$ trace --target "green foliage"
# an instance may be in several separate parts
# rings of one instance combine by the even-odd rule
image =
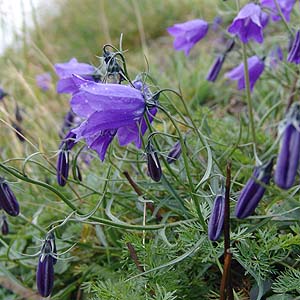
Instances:
[[[245,96],[221,77],[214,84],[204,80],[214,56],[222,51],[218,37],[221,32],[213,33],[193,49],[190,57],[186,58],[183,53],[173,53],[171,38],[167,36],[166,28],[174,23],[198,17],[211,21],[218,12],[224,16],[224,29],[235,13],[234,3],[226,1],[216,4],[206,0],[163,1],[159,0],[129,1],[64,0],[59,2],[59,15],[49,17],[46,11],[42,13],[43,22],[37,23],[21,48],[7,50],[0,63],[1,84],[11,95],[0,104],[1,176],[5,176],[20,202],[22,214],[19,218],[9,218],[10,235],[0,237],[0,277],[27,288],[34,296],[36,291],[35,276],[38,255],[27,257],[38,252],[47,231],[54,226],[60,261],[55,266],[55,284],[51,299],[117,300],[176,300],[218,299],[224,259],[224,245],[222,237],[217,243],[207,239],[207,225],[211,212],[215,195],[219,193],[228,159],[232,162],[231,209],[232,213],[241,189],[252,174],[254,161]],[[78,153],[77,163],[82,173],[82,183],[71,174],[66,187],[60,187],[56,182],[56,157],[60,139],[58,135],[63,117],[69,108],[69,96],[57,94],[55,88],[57,79],[53,69],[53,63],[67,61],[72,57],[98,65],[102,45],[111,42],[118,47],[121,32],[130,77],[134,78],[138,72],[148,71],[154,80],[147,79],[152,91],[168,87],[182,92],[183,99],[168,91],[160,95],[160,103],[171,115],[179,130],[174,127],[170,119],[160,112],[156,117],[152,130],[160,132],[154,138],[158,145],[164,175],[160,183],[151,182],[148,176],[144,151],[133,146],[119,147],[116,140],[112,144],[103,164],[95,153],[83,147],[83,140],[71,152],[72,162]],[[233,256],[232,273],[236,300],[249,299],[250,291],[254,285],[269,300],[289,300],[299,295],[300,274],[298,270],[300,237],[298,185],[287,191],[282,191],[271,183],[254,216],[241,221],[231,215],[231,236]],[[267,68],[252,95],[259,157],[264,161],[278,152],[277,126],[282,117],[298,70],[282,61],[276,70]],[[182,157],[170,166],[162,162],[181,133],[184,138],[186,147],[186,162]],[[266,34],[265,48],[246,49],[261,55],[276,41],[281,43],[288,42],[281,23]],[[27,142],[20,143],[11,125],[15,118],[16,102],[20,106],[24,119],[22,126]],[[50,90],[44,93],[36,87],[34,76],[47,71],[53,75],[53,81]],[[224,68],[225,72],[239,63],[241,58],[239,48],[228,55]],[[10,290],[0,287],[0,299],[14,300],[20,297]],[[139,197],[123,175],[127,170],[143,195]],[[265,291],[262,285],[265,280],[272,282],[271,290]],[[156,210],[145,209],[146,202],[153,204]],[[91,156],[92,162],[88,165],[83,154]],[[300,15],[295,8],[293,19]],[[163,220],[154,216],[159,211]]]

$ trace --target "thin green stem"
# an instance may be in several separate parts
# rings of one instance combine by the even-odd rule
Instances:
[[[274,0],[274,2],[278,11],[279,14],[285,26],[289,32],[292,36],[294,35],[293,32],[289,26],[289,25],[283,14],[279,4],[278,1],[279,0]]]
[[[159,106],[157,107],[169,118],[176,130],[178,134],[182,149],[182,155],[187,176],[189,184],[191,196],[195,204],[199,220],[204,230],[207,227],[204,218],[202,214],[200,205],[196,198],[194,185],[192,179],[189,168],[187,152],[186,143],[185,145],[184,139],[179,128],[168,111],[166,111],[163,107]]]
[[[247,54],[246,46],[243,42],[242,45],[243,54],[244,74],[245,79],[246,95],[248,108],[249,120],[250,129],[252,137],[252,141],[254,145],[255,150],[256,148],[256,134],[255,129],[254,116],[252,102],[250,84],[249,71],[248,67]]]

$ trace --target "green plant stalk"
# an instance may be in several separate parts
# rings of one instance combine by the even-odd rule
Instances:
[[[246,91],[246,95],[248,108],[249,120],[249,124],[252,137],[252,141],[254,145],[254,149],[256,149],[256,136],[254,118],[253,107],[252,102],[250,86],[249,71],[248,67],[247,56],[246,46],[243,42],[242,44],[243,56],[244,72]]]
[[[289,26],[285,18],[279,5],[277,0],[274,0],[274,2],[278,11],[279,14],[285,26],[291,35],[294,36],[293,32]]]
[[[205,230],[207,226],[201,211],[200,205],[196,198],[194,185],[192,181],[188,164],[187,149],[185,144],[184,139],[179,128],[174,120],[173,120],[171,115],[165,109],[160,106],[158,106],[159,109],[164,112],[167,117],[169,118],[176,130],[178,134],[179,138],[182,148],[182,155],[187,176],[189,184],[191,196],[193,201],[195,204],[199,220],[204,230]]]
[[[247,102],[249,117],[250,129],[252,137],[252,141],[254,145],[254,153],[256,153],[256,137],[254,119],[253,109],[251,96],[250,83],[248,66],[246,45],[242,42],[242,52],[244,68],[245,85],[246,89],[246,94]],[[238,12],[240,9],[240,1],[236,0],[236,4]]]
[[[164,224],[154,225],[150,225],[144,226],[140,225],[126,224],[125,222],[121,222],[117,223],[110,220],[93,216],[88,219],[93,222],[94,225],[96,223],[101,224],[108,225],[113,227],[126,229],[131,230],[157,230],[168,227],[175,227],[181,224],[186,222],[196,220],[192,219],[183,221]],[[41,186],[49,190],[54,193],[69,207],[80,216],[85,214],[76,208],[77,207],[59,191],[55,188],[50,185],[45,183],[28,177],[23,175],[17,171],[0,163],[0,168],[19,179],[32,184]],[[72,221],[78,221],[76,218]],[[88,223],[90,222],[85,222]]]

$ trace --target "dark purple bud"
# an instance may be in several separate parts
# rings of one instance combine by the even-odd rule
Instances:
[[[9,95],[1,88],[0,89],[0,100],[2,100],[5,96]]]
[[[217,57],[214,62],[210,69],[206,78],[206,80],[213,82],[216,80],[220,72],[225,59],[225,55],[221,55]]]
[[[77,142],[76,141],[76,134],[71,131],[69,132],[68,132],[64,138],[63,138],[59,147],[59,149],[70,150],[75,146]]]
[[[8,214],[12,216],[17,216],[19,213],[19,205],[14,194],[7,183],[4,178],[0,177],[0,207]]]
[[[65,135],[67,131],[68,133],[70,130],[75,124],[74,125],[75,116],[74,112],[70,109],[67,113],[64,118],[63,124],[60,132],[60,136],[62,139]]]
[[[52,248],[50,240],[46,240],[45,243],[42,248],[38,263],[36,275],[36,279],[37,287],[39,294],[43,297],[48,297],[51,293],[53,288],[54,280],[54,266],[53,268],[54,263],[52,255]]]
[[[294,184],[296,176],[300,158],[300,134],[299,130],[300,120],[300,104],[294,104],[290,109],[287,116],[285,120],[284,130],[281,137],[281,143],[279,153],[277,160],[274,179],[276,185],[283,189],[289,189]]]
[[[73,148],[76,143],[75,138],[76,140],[76,134],[71,131],[65,136],[65,137],[62,141],[59,147],[59,152],[57,162],[57,181],[60,186],[64,186],[66,183],[68,178],[69,168],[69,151]]]
[[[296,33],[295,37],[292,44],[291,49],[289,52],[287,59],[287,61],[292,63],[299,64],[300,64],[300,33],[299,29]]]
[[[23,117],[21,111],[21,110],[18,104],[16,104],[15,112],[15,116],[16,120],[20,123],[23,121]]]
[[[56,256],[57,254],[57,250],[56,245],[54,232],[53,234],[52,230],[51,232],[47,234],[45,242],[45,244],[50,243],[52,256],[53,260],[53,264],[56,264],[57,260]]]
[[[9,229],[7,219],[5,215],[2,216],[1,231],[3,235],[7,235],[9,233]]]
[[[62,150],[61,149],[58,155],[57,166],[57,181],[60,186],[65,186],[66,183],[68,178],[69,168],[69,155],[68,151]]]
[[[235,45],[235,40],[233,39],[229,39],[226,44],[225,55],[230,52],[231,52]]]
[[[224,223],[224,216],[225,200],[225,196],[220,194],[216,196],[213,207],[208,226],[208,235],[210,240],[214,241],[218,240],[222,232]]]
[[[16,135],[19,140],[19,141],[24,142],[25,140],[23,131],[21,127],[22,126],[19,126],[16,122],[15,124],[13,121],[12,126],[15,130]]]
[[[255,167],[252,177],[249,179],[242,190],[236,205],[235,212],[236,217],[242,219],[247,217],[251,215],[255,210],[259,202],[263,196],[265,191],[265,187],[261,183],[268,186],[270,179],[273,166],[273,158],[268,163],[259,167]]]
[[[180,156],[182,151],[181,146],[181,145],[180,141],[179,141],[175,143],[168,154],[167,158],[167,162],[170,164],[176,161]]]
[[[149,142],[146,148],[147,158],[147,162],[149,174],[152,179],[156,182],[159,182],[161,178],[162,174],[162,170],[160,164],[156,150],[155,150],[150,142]]]

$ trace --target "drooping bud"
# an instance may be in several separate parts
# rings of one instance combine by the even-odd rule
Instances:
[[[287,58],[287,61],[292,63],[299,64],[300,64],[300,32],[299,29],[296,33],[295,37],[293,41],[292,45]]]
[[[263,185],[268,185],[270,181],[273,164],[273,158],[267,164],[259,166],[254,168],[254,171],[251,178],[247,182],[242,190],[236,205],[235,212],[236,217],[242,219],[247,217],[251,215],[255,210],[259,202],[262,198],[265,192],[265,186]]]
[[[0,207],[8,214],[12,216],[17,216],[19,213],[19,205],[17,200],[14,194],[7,183],[4,178],[0,177]]]
[[[233,49],[235,45],[235,40],[233,39],[229,39],[226,44],[226,48],[224,54],[225,55],[233,50]]]
[[[208,235],[210,240],[214,241],[218,240],[222,232],[224,223],[224,214],[225,202],[225,198],[223,194],[220,194],[216,196],[213,207],[208,226]]]
[[[43,244],[39,258],[36,275],[36,282],[39,293],[42,297],[48,297],[51,293],[53,288],[54,280],[54,260],[52,255],[53,253],[51,242],[49,239],[46,239],[44,244]]]
[[[15,113],[15,117],[16,119],[20,124],[23,120],[23,118],[21,110],[18,104],[16,102]]]
[[[178,142],[175,143],[171,149],[167,156],[167,162],[170,164],[176,161],[180,156],[182,152],[181,144],[179,140]]]
[[[21,127],[21,126],[14,122],[13,121],[12,126],[15,130],[15,133],[17,137],[20,140],[18,141],[24,142],[25,140],[23,131]]]
[[[3,235],[7,235],[9,233],[9,229],[7,219],[5,215],[2,215],[1,220],[2,218],[1,223],[1,231]]]
[[[147,147],[146,146],[147,159],[148,171],[150,176],[155,182],[159,182],[161,178],[162,175],[162,171],[160,163],[158,157],[157,153],[150,141],[149,140]]]
[[[213,82],[216,80],[220,72],[225,59],[225,55],[219,55],[215,60],[213,64],[210,69],[206,78],[206,80]]]
[[[69,152],[74,146],[76,144],[75,140],[76,136],[73,132],[69,132],[60,144],[58,157],[57,164],[57,181],[60,186],[65,186],[66,183],[68,178],[69,168]]]
[[[46,242],[49,242],[51,246],[53,262],[55,265],[57,261],[56,254],[57,256],[57,251],[55,239],[55,236],[52,230],[51,232],[47,234],[46,238]]]
[[[283,189],[289,189],[294,184],[296,176],[300,158],[300,104],[294,104],[290,109],[285,119],[281,125],[282,129],[281,138],[281,143],[278,157],[276,165],[274,180],[277,186]]]

